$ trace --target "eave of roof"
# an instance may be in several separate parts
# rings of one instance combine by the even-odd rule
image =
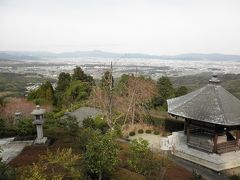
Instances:
[[[168,106],[168,113],[177,116],[190,119],[221,125],[230,126],[240,125],[240,100],[235,97],[219,85],[217,84],[209,84],[204,87],[183,96],[167,100]]]
[[[40,115],[45,113],[45,109],[35,109],[30,113],[33,115]]]

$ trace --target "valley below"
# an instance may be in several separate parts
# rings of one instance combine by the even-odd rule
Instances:
[[[103,73],[110,68],[111,62],[113,67],[113,75],[118,78],[123,74],[137,73],[142,75],[149,76],[154,79],[157,79],[162,76],[176,77],[180,76],[193,75],[205,73],[222,74],[238,74],[240,71],[240,61],[215,61],[203,60],[199,61],[193,60],[167,60],[155,59],[133,58],[113,58],[81,57],[79,58],[52,58],[41,60],[2,60],[0,64],[0,72],[9,73],[18,73],[22,74],[31,73],[38,74],[50,78],[56,79],[60,72],[67,72],[72,73],[72,69],[76,66],[81,66],[83,70],[87,73],[91,75],[96,79],[100,79]]]

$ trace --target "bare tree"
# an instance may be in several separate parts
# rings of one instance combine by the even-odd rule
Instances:
[[[109,127],[113,127],[117,121],[120,117],[124,119],[123,125],[124,124],[128,123],[132,125],[136,122],[143,122],[144,118],[146,115],[146,104],[151,101],[157,92],[156,83],[151,79],[147,77],[142,76],[138,76],[137,69],[134,75],[124,75],[126,78],[124,82],[119,81],[117,87],[113,87],[113,78],[112,73],[113,71],[112,64],[110,70],[105,72],[102,78],[101,85],[100,87],[94,87],[91,94],[90,99],[90,105],[100,108],[103,112],[106,118]],[[116,116],[116,113],[113,113],[113,110],[118,112],[118,116]]]
[[[90,104],[101,109],[102,109],[103,112],[107,120],[109,127],[113,127],[114,123],[112,112],[113,106],[113,75],[112,77],[113,69],[112,64],[111,62],[110,70],[108,70],[103,74],[100,87],[95,86],[92,91],[90,98]]]
[[[119,94],[120,94],[117,98],[117,102],[119,110],[125,113],[124,122],[124,124],[128,122],[133,125],[134,124],[136,120],[140,122],[143,122],[143,120],[146,114],[146,104],[151,101],[154,96],[156,95],[157,91],[155,82],[149,78],[144,77],[142,76],[138,77],[136,72],[136,75],[129,76],[126,83],[122,87]]]

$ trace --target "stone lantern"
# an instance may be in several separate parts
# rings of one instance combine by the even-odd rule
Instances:
[[[43,134],[43,128],[44,118],[43,116],[45,112],[45,109],[40,109],[40,106],[38,105],[37,104],[36,109],[33,110],[31,114],[34,116],[33,123],[35,126],[36,124],[37,133],[37,137],[35,141],[34,140],[34,144],[45,144],[47,140],[47,137],[44,137]]]
[[[21,112],[15,112],[14,117],[14,124],[17,124],[21,118]]]

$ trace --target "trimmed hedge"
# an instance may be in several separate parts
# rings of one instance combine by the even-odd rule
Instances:
[[[17,134],[16,130],[14,129],[4,128],[0,128],[0,138],[11,137],[18,135]]]
[[[154,135],[159,135],[161,133],[158,131],[154,131]]]
[[[148,130],[145,131],[145,133],[150,134],[152,133],[152,131],[148,129]]]
[[[139,129],[138,132],[139,134],[143,134],[144,133],[143,129]]]
[[[135,132],[133,131],[132,130],[129,134],[129,136],[135,136]]]

